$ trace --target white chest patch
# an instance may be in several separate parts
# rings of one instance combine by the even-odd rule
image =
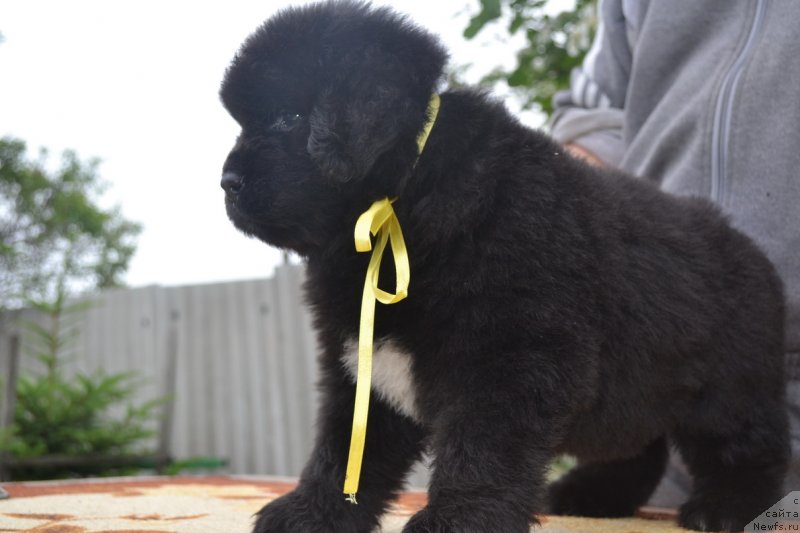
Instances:
[[[371,389],[384,401],[400,413],[418,421],[418,416],[411,367],[411,358],[409,354],[403,351],[390,340],[380,340],[375,343],[373,354]],[[346,370],[355,383],[358,370],[358,342],[352,339],[345,342],[342,360]]]

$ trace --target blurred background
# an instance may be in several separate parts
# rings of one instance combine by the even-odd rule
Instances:
[[[315,346],[301,292],[303,273],[300,261],[238,233],[226,219],[219,181],[221,165],[239,130],[220,104],[217,93],[224,70],[245,37],[278,9],[307,2],[233,0],[214,2],[4,0],[0,7],[0,479],[35,479],[148,472],[215,472],[297,476],[311,446],[314,416]],[[483,85],[531,128],[545,125],[553,93],[568,86],[569,74],[588,50],[597,21],[594,0],[400,0],[373,4],[390,5],[440,37],[451,52],[446,85]],[[421,485],[424,473],[411,480]]]

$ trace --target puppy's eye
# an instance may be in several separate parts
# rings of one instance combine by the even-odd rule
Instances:
[[[278,132],[287,132],[292,130],[303,119],[301,114],[289,112],[285,112],[277,115],[269,126],[270,130]]]

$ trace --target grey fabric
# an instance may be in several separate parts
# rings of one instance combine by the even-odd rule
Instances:
[[[686,465],[681,459],[679,454],[673,449],[671,452],[669,463],[663,478],[648,502],[648,505],[667,508],[676,508],[686,502],[691,491],[692,485],[692,479],[688,472]]]
[[[624,155],[622,140],[622,126],[624,117],[621,109],[612,108],[590,110],[575,108],[574,112],[564,116],[557,132],[553,131],[553,137],[563,144],[580,137],[580,145],[599,156],[606,164],[613,166],[619,166]]]
[[[600,0],[601,26],[594,44],[582,67],[573,74],[571,90],[557,94],[551,131],[558,141],[575,143],[595,153],[602,160],[653,181],[672,194],[708,197],[720,205],[735,226],[751,236],[770,257],[784,280],[787,299],[786,338],[787,360],[787,397],[792,427],[794,462],[787,481],[787,489],[800,490],[800,361],[795,353],[800,352],[800,126],[800,61],[800,37],[795,26],[800,17],[800,3],[776,0],[729,1],[720,0]],[[683,500],[690,486],[688,475],[678,460],[673,460],[666,477],[653,499],[653,504],[674,505]],[[619,118],[616,124],[607,119],[615,112]]]
[[[787,402],[789,414],[791,438],[792,438],[792,462],[785,483],[785,492],[800,491],[800,353],[795,353],[787,355],[787,373],[790,377],[787,386]]]
[[[775,263],[787,287],[787,351],[800,351],[800,166],[800,98],[796,97],[800,81],[800,40],[793,23],[800,19],[800,3],[769,0],[734,2],[727,0],[652,0],[646,3],[629,0],[606,0],[601,2],[602,30],[582,69],[573,78],[573,85],[596,86],[595,98],[576,101],[574,89],[558,95],[551,131],[558,140],[589,146],[603,161],[618,161],[621,168],[657,182],[666,190],[676,194],[712,197],[712,144],[724,144],[725,170],[716,200],[736,226],[753,237]],[[620,130],[604,136],[596,129],[597,117],[608,114],[610,108],[624,111]],[[730,95],[729,113],[717,114],[724,87]],[[763,19],[755,35],[751,35],[759,6],[763,6]],[[741,68],[732,83],[722,87],[738,60]],[[727,125],[727,136],[718,139],[720,122]],[[749,41],[747,55],[740,57]],[[633,13],[637,20],[626,19]]]

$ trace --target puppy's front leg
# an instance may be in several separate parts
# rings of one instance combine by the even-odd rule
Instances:
[[[484,360],[476,364],[465,364],[459,367],[458,383],[446,379],[437,381],[437,390],[446,406],[437,407],[438,413],[434,418],[431,451],[434,457],[434,468],[429,489],[429,504],[408,523],[402,533],[528,533],[535,512],[542,510],[546,471],[561,421],[557,410],[552,409],[554,398],[542,401],[547,396],[528,369],[511,364],[506,368]]]
[[[253,533],[371,533],[375,528],[389,503],[401,488],[405,477],[413,464],[420,456],[423,445],[423,430],[409,419],[397,413],[374,396],[371,398],[367,437],[357,506],[347,502],[342,491],[352,426],[354,387],[335,358],[331,358],[330,368],[324,368],[317,425],[318,431],[314,450],[302,474],[298,487],[292,492],[265,506],[258,514]]]

